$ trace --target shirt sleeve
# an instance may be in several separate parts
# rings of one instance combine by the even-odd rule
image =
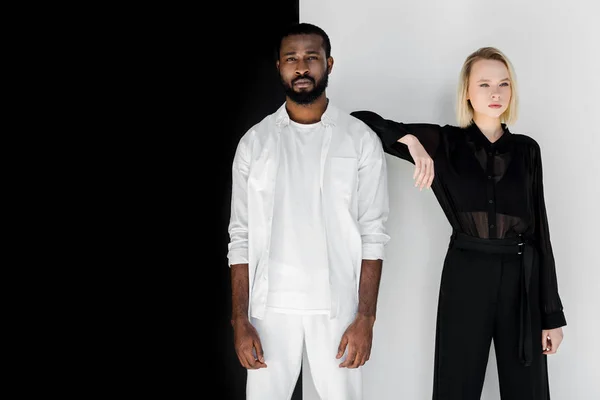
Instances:
[[[439,125],[422,123],[408,124],[401,123],[390,119],[386,119],[374,112],[370,111],[353,111],[351,115],[367,124],[380,138],[385,152],[392,155],[408,161],[415,164],[408,150],[408,146],[397,141],[408,134],[411,134],[419,140],[432,159],[435,159],[440,144],[441,128]]]
[[[237,264],[244,264],[248,263],[248,196],[247,187],[249,171],[249,161],[247,135],[245,135],[238,144],[232,165],[232,183],[231,204],[230,219],[228,227],[228,232],[230,237],[230,241],[228,245],[228,258],[229,266]]]
[[[358,222],[362,240],[362,259],[369,260],[385,259],[385,246],[390,238],[385,230],[389,212],[389,206],[386,162],[381,142],[375,133],[366,127],[368,131],[363,140],[358,170]]]
[[[542,325],[543,329],[553,329],[566,325],[566,321],[563,310],[563,306],[558,291],[558,287],[557,276],[554,257],[550,238],[549,227],[544,198],[543,179],[541,152],[539,145],[535,143],[532,150],[533,166],[533,194],[535,225],[535,237],[540,253],[540,295],[542,318]]]

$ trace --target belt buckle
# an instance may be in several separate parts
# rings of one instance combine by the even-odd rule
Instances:
[[[519,243],[517,243],[518,247],[518,255],[521,255],[523,252],[524,241],[522,235],[518,235]]]

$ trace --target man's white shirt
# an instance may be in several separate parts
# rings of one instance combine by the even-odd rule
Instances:
[[[358,302],[358,288],[362,260],[384,259],[385,246],[389,240],[385,226],[389,211],[386,161],[379,137],[365,124],[330,104],[319,123],[304,126],[291,121],[284,104],[274,113],[266,117],[246,132],[237,146],[232,168],[232,191],[228,254],[229,265],[249,263],[250,295],[249,315],[258,318],[263,317],[267,306],[286,312],[326,312],[333,318],[340,313],[355,313]]]

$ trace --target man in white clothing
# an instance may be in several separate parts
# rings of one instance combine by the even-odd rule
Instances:
[[[280,39],[276,64],[286,95],[286,101],[280,108],[247,131],[238,144],[232,168],[232,196],[228,258],[231,271],[234,344],[240,362],[248,371],[246,392],[248,400],[285,400],[291,398],[301,367],[303,347],[305,347],[316,389],[322,400],[362,400],[361,367],[369,360],[385,244],[390,240],[385,228],[388,215],[388,194],[385,158],[379,138],[363,122],[336,108],[326,96],[326,88],[333,65],[329,38],[322,28],[303,22],[289,28]]]

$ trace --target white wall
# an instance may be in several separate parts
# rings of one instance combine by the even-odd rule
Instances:
[[[561,293],[568,324],[564,329],[565,339],[558,354],[548,357],[552,400],[575,400],[600,399],[600,264],[598,252],[600,245],[600,211],[592,204],[600,204],[600,148],[598,118],[600,114],[600,22],[600,1],[518,0],[430,0],[408,1],[386,0],[300,0],[300,21],[318,24],[330,35],[335,63],[327,95],[344,110],[371,109],[386,117],[406,122],[454,123],[454,93],[459,70],[465,57],[478,47],[490,45],[500,48],[513,61],[520,84],[521,118],[511,131],[533,136],[541,144],[545,174],[545,193]],[[420,192],[412,186],[412,164],[386,155],[389,165],[391,211],[389,229],[392,239],[387,251],[388,259],[384,265],[372,356],[364,368],[366,400],[408,399],[423,400],[431,398],[436,307],[441,268],[451,229],[430,190]],[[482,400],[499,399],[495,354],[492,348]],[[310,378],[310,367],[305,367],[304,400],[318,399]]]

